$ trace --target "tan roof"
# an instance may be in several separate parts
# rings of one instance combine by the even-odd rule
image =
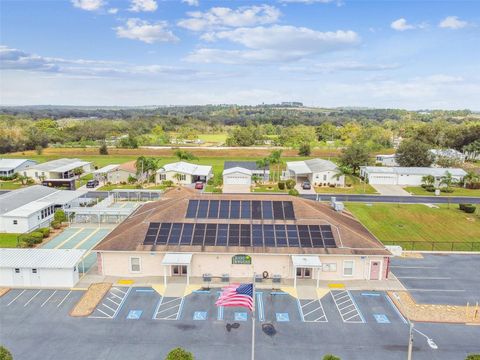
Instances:
[[[284,195],[255,195],[199,194],[190,189],[181,188],[169,191],[158,201],[148,203],[138,209],[124,221],[102,241],[94,249],[101,251],[142,251],[209,252],[227,252],[240,253],[245,252],[281,254],[339,254],[378,255],[390,256],[390,252],[385,249],[384,245],[348,212],[338,213],[325,204],[301,198]],[[218,223],[257,224],[306,224],[331,225],[337,247],[333,248],[270,247],[240,247],[159,245],[142,245],[150,222]],[[185,218],[188,203],[191,199],[214,200],[275,200],[292,201],[294,208],[296,220],[277,220],[227,219],[197,219]]]
[[[129,172],[134,173],[136,173],[137,170],[135,165],[136,161],[131,161],[124,163],[119,166],[119,169]]]

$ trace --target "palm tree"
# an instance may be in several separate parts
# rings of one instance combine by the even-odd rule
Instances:
[[[198,160],[198,156],[197,158],[193,153],[183,150],[179,149],[177,149],[174,153],[177,158],[181,161],[184,160]]]
[[[353,171],[351,167],[344,165],[342,165],[337,168],[337,170],[336,174],[332,177],[338,180],[339,179],[343,176],[345,176],[345,178],[353,174]]]
[[[281,156],[282,154],[282,150],[278,149],[280,150],[276,150],[272,151],[272,152],[268,158],[269,162],[269,164],[276,165],[276,172],[274,172],[273,179],[275,182],[275,174],[278,173],[278,178],[280,179],[279,169],[282,163]]]
[[[421,180],[423,185],[429,186],[433,186],[435,182],[435,180],[434,176],[430,175],[425,175],[427,176],[423,176]]]
[[[447,171],[443,177],[441,179],[439,185],[444,185],[447,187],[445,188],[450,188],[450,187],[454,182],[454,180],[451,173]]]
[[[266,169],[269,165],[269,159],[267,158],[262,158],[264,159],[257,160],[256,163],[257,167],[263,169],[263,179],[260,181],[263,183],[264,179],[265,181]]]
[[[464,187],[467,187],[467,185],[472,185],[480,183],[480,175],[476,174],[474,171],[470,171],[463,177]]]

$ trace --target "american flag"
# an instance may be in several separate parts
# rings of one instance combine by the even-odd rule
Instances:
[[[252,311],[253,309],[253,284],[233,284],[223,288],[222,292],[216,303],[217,306],[236,307],[245,307]]]

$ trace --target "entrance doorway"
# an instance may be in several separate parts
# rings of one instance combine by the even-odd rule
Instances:
[[[370,264],[370,280],[379,280],[380,278],[380,269],[381,265],[380,261],[371,261]]]
[[[299,278],[308,279],[312,277],[312,269],[310,268],[303,268],[299,267],[297,268],[296,269],[296,277]]]
[[[186,276],[187,274],[187,266],[185,265],[172,265],[172,272],[173,276]]]

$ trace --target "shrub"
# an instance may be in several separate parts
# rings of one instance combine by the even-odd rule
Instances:
[[[50,223],[52,224],[50,224],[53,229],[59,229],[61,227],[61,223],[58,221],[55,220]]]
[[[309,143],[304,143],[300,145],[298,153],[299,156],[310,156],[311,152],[311,147]]]
[[[50,228],[46,227],[47,228],[40,228],[39,227],[38,232],[41,232],[44,238],[48,237],[50,234]]]
[[[9,350],[3,346],[0,346],[0,360],[13,360],[13,358]]]
[[[294,189],[290,189],[288,193],[290,195],[294,196],[298,196],[299,194],[298,190]]]
[[[279,182],[278,183],[278,187],[280,190],[284,190],[286,186],[285,182],[281,181]]]
[[[326,354],[323,358],[323,360],[341,360],[340,358],[331,354]]]
[[[54,221],[56,221],[60,223],[67,221],[67,218],[64,211],[60,209],[57,209],[55,212],[54,217]]]
[[[105,142],[102,142],[102,143],[99,149],[99,154],[102,155],[108,155],[108,150],[107,146]]]
[[[469,354],[466,358],[465,360],[480,360],[480,354]]]
[[[220,188],[213,188],[212,193],[222,193],[222,189]]]
[[[36,244],[38,244],[42,242],[43,238],[43,233],[36,231],[38,232],[32,232],[27,234],[23,234],[19,236],[19,242],[23,244],[23,246],[28,247],[32,247]]]
[[[440,189],[441,192],[446,193],[453,193],[454,191],[454,189],[450,187],[444,187]]]
[[[192,353],[187,351],[183,348],[177,347],[169,352],[166,357],[165,360],[193,360],[194,358]]]
[[[434,185],[429,185],[423,184],[422,186],[426,191],[431,192],[435,192],[435,188]]]
[[[287,179],[289,180],[286,180],[285,184],[287,189],[294,189],[294,188],[296,184],[295,180],[291,179]]]
[[[465,213],[472,214],[476,211],[476,206],[472,205],[468,205],[470,206],[466,206],[464,210],[463,210]]]
[[[136,178],[130,175],[128,178],[128,180],[127,180],[129,184],[134,184],[137,180]]]
[[[211,178],[207,181],[208,186],[209,185],[214,185],[214,178],[213,177]]]
[[[162,185],[163,185],[167,187],[172,187],[173,185],[173,181],[171,180],[164,180],[162,181]]]
[[[140,184],[138,184],[134,187],[137,189],[141,189],[144,187]]]

